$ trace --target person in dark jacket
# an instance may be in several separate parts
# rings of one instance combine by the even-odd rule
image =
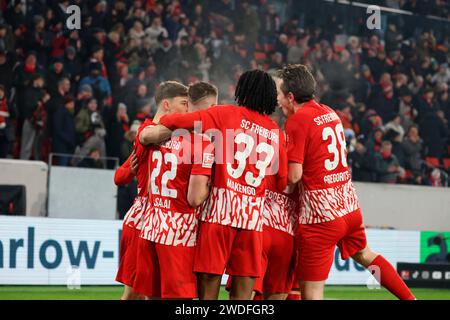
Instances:
[[[427,112],[421,120],[419,124],[421,135],[427,148],[426,155],[429,157],[433,157],[440,158],[443,156],[447,141],[448,134],[448,130],[447,125],[444,120],[439,114],[440,112],[442,115],[442,111],[435,112]]]
[[[400,166],[397,158],[392,152],[392,143],[389,141],[383,141],[381,148],[379,152],[375,154],[375,165],[379,183],[380,182],[393,184],[397,182],[397,178],[404,174],[404,169]]]
[[[0,84],[4,86],[5,90],[5,93],[9,98],[13,80],[11,76],[13,68],[12,64],[12,60],[9,56],[8,53],[0,48]]]
[[[51,131],[53,128],[52,120],[53,122],[53,115],[59,108],[63,106],[65,97],[69,94],[71,88],[71,84],[69,79],[63,76],[58,82],[57,89],[55,93],[51,97],[50,101],[46,105],[46,109],[48,114],[49,122],[48,124],[49,134],[51,137]]]
[[[0,83],[0,158],[6,158],[8,154],[9,145],[10,143],[7,132],[8,128],[8,119],[10,115],[8,107],[5,87]]]
[[[402,144],[405,155],[405,169],[410,170],[415,178],[420,177],[422,173],[422,169],[424,162],[422,158],[423,148],[423,142],[419,135],[419,131],[417,126],[411,126],[408,131],[404,140]]]
[[[352,179],[355,181],[371,182],[375,180],[374,175],[374,170],[375,172],[374,165],[373,157],[368,153],[365,147],[361,142],[357,142],[353,151],[349,153],[348,158],[352,171]]]
[[[406,161],[406,156],[405,151],[403,147],[402,140],[403,142],[402,137],[397,131],[390,129],[386,132],[384,138],[392,143],[392,151],[393,155],[395,155],[398,160],[401,167],[405,167]]]
[[[120,103],[115,107],[106,109],[107,112],[103,113],[103,117],[105,121],[107,134],[106,139],[106,147],[108,156],[113,157],[120,158],[122,164],[126,159],[122,159],[121,152],[121,146],[124,140],[124,134],[130,130],[130,124],[129,117],[127,113],[127,107],[124,103]],[[108,168],[114,168],[114,163],[109,161],[108,164]]]
[[[74,153],[76,145],[76,134],[74,116],[75,102],[73,97],[69,96],[64,99],[64,105],[58,108],[53,115],[53,129],[52,131],[53,153],[65,154],[59,157],[59,165],[64,166],[68,166],[72,154]]]
[[[20,154],[20,158],[24,160],[29,160],[34,152],[34,160],[42,160],[41,153],[45,136],[47,121],[47,113],[45,109],[45,104],[49,101],[50,97],[48,93],[43,89],[44,85],[44,77],[38,74],[33,77],[32,84],[25,89],[24,98],[24,124],[22,130],[22,134]]]
[[[68,76],[64,71],[64,66],[63,59],[61,58],[55,58],[52,65],[50,67],[48,72],[46,76],[46,82],[49,94],[53,96],[57,94],[58,88],[57,90],[58,84],[58,83],[61,79],[65,77],[67,78]]]

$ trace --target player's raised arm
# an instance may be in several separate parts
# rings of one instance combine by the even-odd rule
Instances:
[[[209,196],[211,183],[210,178],[212,173],[212,169],[215,159],[215,153],[213,144],[204,136],[201,144],[202,148],[198,158],[194,148],[194,153],[192,157],[193,164],[190,177],[187,195],[187,201],[191,207],[195,208],[201,205]]]
[[[164,126],[159,124],[159,125],[154,126],[145,128],[141,133],[139,137],[139,142],[143,145],[147,146],[147,145],[159,143],[163,141],[168,140],[171,136],[173,131]]]
[[[166,115],[161,118],[159,123],[167,128],[171,130],[182,129],[190,130],[190,131],[194,130],[195,124],[201,121],[201,113],[208,113],[210,110],[202,110],[198,111],[185,114],[172,114]]]

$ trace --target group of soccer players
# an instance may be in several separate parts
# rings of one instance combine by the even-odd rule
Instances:
[[[116,280],[126,285],[122,299],[218,299],[222,275],[229,274],[228,288],[232,300],[250,299],[255,295],[268,299],[287,299],[300,290],[302,299],[323,299],[324,285],[332,266],[336,244],[343,259],[351,258],[370,270],[377,269],[380,283],[400,299],[415,299],[392,265],[368,247],[360,208],[348,166],[344,132],[341,121],[332,109],[315,101],[316,81],[304,65],[288,65],[272,76],[261,70],[246,71],[240,78],[236,87],[236,105],[217,106],[217,87],[202,82],[187,87],[175,81],[163,82],[156,91],[157,112],[152,120],[146,120],[141,126],[136,137],[132,156],[116,171],[115,184],[126,184],[136,175],[138,182],[138,196],[124,219],[121,243],[120,264]],[[280,107],[287,119],[284,133],[270,117]]]

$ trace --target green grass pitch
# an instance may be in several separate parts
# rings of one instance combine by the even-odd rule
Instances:
[[[123,290],[121,286],[83,286],[79,289],[73,289],[71,290],[64,286],[0,286],[0,300],[118,300]],[[384,289],[380,289],[370,290],[363,286],[327,286],[325,292],[325,299],[342,300],[391,300],[396,299],[389,292]],[[450,289],[418,289],[412,288],[413,292],[419,300],[450,300]],[[225,300],[229,297],[223,287],[220,293],[220,299]]]

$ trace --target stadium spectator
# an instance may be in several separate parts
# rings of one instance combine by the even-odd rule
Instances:
[[[16,66],[14,70],[13,77],[13,85],[16,90],[16,104],[18,112],[19,129],[22,124],[24,120],[24,93],[25,89],[31,82],[32,77],[37,74],[43,74],[41,66],[38,65],[35,52],[32,51],[27,54],[25,61]]]
[[[424,184],[427,185],[434,187],[447,187],[449,178],[447,173],[446,172],[438,168],[434,168],[430,170],[430,172],[426,178]]]
[[[5,93],[9,98],[10,94],[13,80],[11,76],[13,68],[11,60],[6,51],[0,48],[0,84],[3,85],[5,90]]]
[[[348,158],[352,169],[352,176],[355,181],[371,182],[374,181],[373,172],[374,171],[373,166],[373,158],[368,154],[364,145],[360,140],[355,145],[354,150],[350,151]]]
[[[421,136],[426,146],[426,156],[440,159],[444,153],[445,149],[447,145],[448,134],[448,130],[447,125],[445,121],[444,115],[442,111],[437,111],[433,112],[429,112],[425,115],[424,115],[419,124],[419,128],[421,133]]]
[[[393,184],[397,182],[398,177],[402,175],[403,168],[400,167],[397,157],[392,153],[392,143],[388,141],[384,141],[381,145],[380,152],[375,153],[375,165],[377,174],[377,178],[378,182],[387,183]]]
[[[127,106],[123,103],[119,103],[117,107],[110,110],[106,113],[106,119],[105,117],[106,125],[106,129],[108,134],[106,138],[106,142],[107,154],[111,157],[115,157],[119,159],[122,164],[128,157],[122,157],[121,148],[124,138],[125,133],[130,130],[129,125],[130,121],[127,112]]]
[[[55,58],[53,63],[50,67],[46,76],[46,84],[48,89],[48,93],[52,96],[57,94],[57,92],[58,82],[63,78],[68,78],[68,76],[65,72],[64,69],[64,65],[63,58]]]
[[[81,79],[80,86],[87,84],[91,85],[93,91],[93,95],[98,102],[101,110],[103,107],[111,96],[111,88],[109,82],[101,75],[102,69],[102,65],[98,62],[91,62],[89,66],[89,75]]]
[[[127,159],[131,154],[133,150],[133,143],[141,123],[139,120],[135,120],[128,131],[124,134],[124,137],[123,142],[121,146],[121,159]]]
[[[0,84],[4,86],[10,115],[8,119],[9,150],[13,157],[20,158],[20,144],[10,142],[21,140],[25,118],[25,90],[29,89],[34,75],[41,74],[46,78],[46,89],[52,98],[45,104],[48,115],[48,138],[52,137],[52,114],[63,105],[63,98],[70,93],[76,95],[75,115],[86,106],[88,99],[95,98],[107,132],[105,139],[107,155],[120,158],[123,136],[139,112],[146,113],[158,83],[164,80],[178,80],[186,82],[206,81],[218,85],[222,102],[233,102],[234,85],[244,69],[259,68],[268,71],[286,63],[302,63],[310,67],[318,82],[317,98],[324,103],[333,106],[348,117],[349,107],[352,120],[346,121],[346,128],[353,130],[369,155],[373,155],[373,145],[367,144],[377,128],[393,129],[402,135],[400,125],[407,132],[411,126],[419,126],[423,140],[421,160],[428,156],[437,157],[441,164],[448,157],[450,108],[448,93],[450,79],[449,56],[450,5],[443,1],[429,2],[408,0],[398,1],[378,0],[378,5],[409,10],[419,16],[389,15],[383,32],[367,30],[363,18],[352,24],[341,23],[348,18],[332,4],[320,1],[249,0],[243,1],[219,0],[189,1],[98,1],[80,2],[82,11],[82,30],[66,30],[64,22],[69,1],[54,2],[40,2],[7,1],[0,17]],[[355,17],[366,18],[366,11],[349,4]],[[118,105],[128,106],[128,119],[117,121],[119,112],[123,116],[124,108]],[[416,20],[421,14],[428,27],[424,28]],[[443,21],[424,16],[428,14],[439,16]],[[137,91],[146,91],[145,97],[137,97]],[[431,125],[441,129],[432,133]],[[330,14],[317,16],[316,12],[326,12]],[[416,174],[425,180],[426,174]],[[51,142],[45,139],[44,146]]]
[[[52,95],[50,99],[46,105],[46,107],[48,122],[47,128],[49,136],[52,137],[54,126],[59,125],[54,123],[54,115],[59,109],[63,108],[64,104],[64,100],[70,92],[71,86],[70,80],[65,77],[58,81],[57,89],[56,94]]]
[[[402,141],[405,133],[405,131],[401,123],[401,118],[399,114],[396,114],[391,121],[390,121],[384,126],[384,130],[387,132],[390,130],[394,131],[399,135],[398,139],[401,141]]]
[[[75,116],[75,129],[78,136],[78,144],[80,147],[76,149],[74,156],[71,162],[72,166],[76,166],[88,156],[94,148],[98,152],[104,167],[106,167],[106,160],[105,162],[106,152],[105,138],[106,133],[101,115],[98,110],[97,102],[94,98],[90,98],[86,106]]]
[[[168,32],[166,28],[162,25],[162,21],[160,17],[156,16],[153,20],[151,26],[149,27],[145,30],[145,34],[149,40],[150,46],[153,52],[158,48],[159,44],[158,39],[160,36],[164,37],[168,37]]]
[[[405,168],[412,171],[415,178],[421,175],[422,168],[423,164],[422,156],[423,150],[423,143],[419,135],[419,132],[417,126],[411,126],[408,131],[404,141],[403,142],[403,148],[405,152],[406,159],[405,164]]]
[[[22,138],[20,154],[20,158],[24,160],[29,160],[33,154],[35,160],[41,160],[42,156],[41,152],[43,147],[47,126],[47,113],[45,107],[46,103],[50,100],[50,95],[43,90],[45,84],[43,76],[36,74],[33,78],[30,86],[25,89],[24,98],[24,111],[23,109],[24,122],[22,130]]]
[[[0,84],[0,158],[6,158],[8,153],[9,145],[9,138],[7,133],[8,127],[7,129],[8,123],[7,121],[10,116],[8,106],[5,87]]]
[[[63,99],[63,105],[56,109],[52,116],[53,127],[52,134],[53,152],[60,154],[58,157],[58,164],[62,166],[68,166],[70,162],[71,156],[74,153],[76,145],[76,133],[74,117],[75,104],[74,97],[68,96]]]
[[[97,169],[101,169],[105,168],[105,166],[104,159],[101,159],[101,153],[98,149],[92,148],[94,149],[91,149],[87,157],[85,157],[82,161],[78,163],[78,167],[92,168]]]

